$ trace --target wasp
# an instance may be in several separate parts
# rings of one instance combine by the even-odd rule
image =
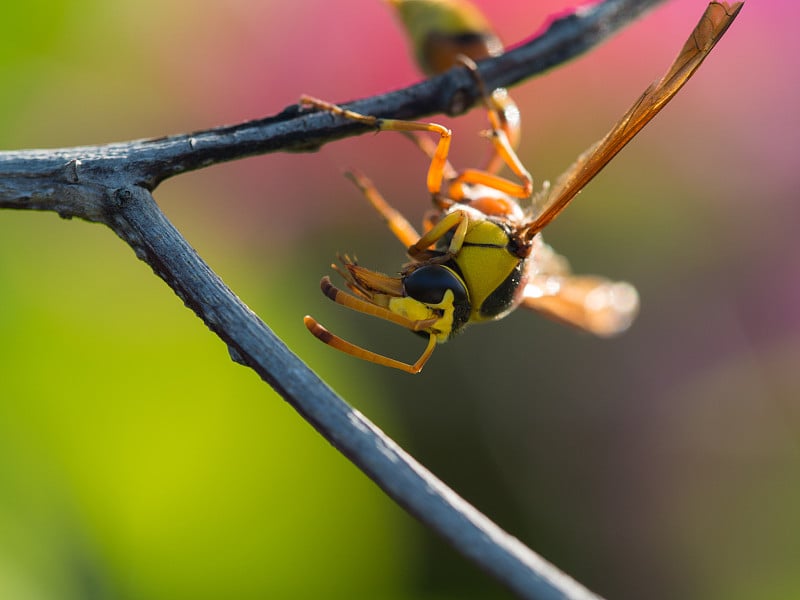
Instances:
[[[414,363],[403,362],[356,345],[328,331],[311,316],[304,317],[305,325],[314,336],[330,346],[358,358],[411,373],[420,373],[438,343],[446,342],[470,324],[498,320],[520,306],[602,337],[625,331],[638,312],[639,298],[633,286],[594,276],[581,276],[571,273],[568,262],[542,241],[541,231],[560,214],[577,194],[663,107],[690,78],[736,17],[744,3],[711,2],[663,79],[652,84],[604,137],[588,149],[552,185],[546,184],[534,195],[533,179],[516,154],[504,130],[501,112],[480,86],[490,125],[489,136],[496,154],[514,175],[514,180],[483,169],[455,170],[447,160],[452,136],[450,129],[435,123],[391,119],[361,114],[306,95],[301,104],[385,131],[434,134],[439,137],[431,152],[426,184],[435,208],[424,218],[421,236],[400,213],[391,207],[366,177],[356,171],[348,174],[406,249],[409,260],[395,277],[367,269],[347,256],[339,256],[341,266],[333,265],[350,293],[337,288],[326,275],[321,282],[322,291],[329,299],[348,308],[392,322],[427,338],[427,347]]]

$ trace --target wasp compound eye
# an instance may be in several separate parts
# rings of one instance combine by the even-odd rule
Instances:
[[[468,302],[468,295],[464,282],[450,269],[441,265],[425,265],[415,270],[404,279],[404,289],[407,295],[423,303],[430,305],[436,305],[442,303],[446,290],[452,290],[454,297],[453,302],[457,305]]]

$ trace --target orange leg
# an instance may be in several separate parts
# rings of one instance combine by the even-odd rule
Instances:
[[[388,204],[374,185],[367,177],[357,171],[349,171],[345,175],[353,181],[362,192],[376,210],[380,213],[387,225],[394,234],[406,248],[414,244],[421,237],[415,229],[401,213]]]
[[[494,147],[495,157],[500,159],[527,187],[532,187],[532,179],[530,174],[521,162],[514,149],[517,142],[513,144],[509,138],[508,120],[504,113],[500,111],[495,102],[488,97],[484,96],[484,101],[487,106],[489,120],[491,127],[489,137]],[[486,170],[491,172],[496,169],[492,166],[493,158]],[[520,136],[518,130],[514,137]]]
[[[418,257],[434,244],[451,230],[455,229],[454,233],[448,248],[448,252],[450,256],[455,256],[460,250],[463,244],[469,225],[469,214],[463,210],[455,210],[447,214],[440,220],[415,243],[408,248],[408,254],[413,258]]]
[[[526,198],[532,194],[532,177],[517,155],[514,148],[519,138],[519,110],[504,90],[496,90],[492,95],[488,94],[476,65],[471,59],[461,55],[459,60],[472,74],[476,81],[482,96],[490,126],[488,136],[493,145],[495,153],[485,171],[469,169],[461,173],[453,180],[453,184],[464,183],[480,183],[499,190],[518,198]],[[516,184],[492,174],[498,167],[494,166],[498,159],[507,166],[522,183]],[[514,137],[514,144],[510,141],[509,136]]]
[[[521,125],[519,108],[504,88],[499,88],[494,90],[489,97],[487,110],[495,114],[499,123],[499,128],[504,132],[509,144],[512,149],[517,149],[521,138]],[[504,161],[500,153],[495,150],[487,163],[485,170],[491,173],[496,173],[501,167]],[[493,118],[490,116],[490,123]]]
[[[465,183],[468,184],[481,184],[504,193],[515,198],[525,199],[531,196],[532,190],[532,180],[529,178],[521,184],[516,183],[488,172],[475,169],[464,169],[452,183],[457,184]]]
[[[433,160],[436,150],[437,144],[430,139],[430,137],[418,135],[412,132],[407,132],[406,137],[431,160]],[[446,180],[453,180],[458,174],[454,167],[448,162],[446,162],[443,171],[443,175]]]
[[[439,139],[430,164],[427,179],[427,186],[431,194],[435,195],[440,192],[446,167],[452,133],[449,129],[439,124],[422,122],[380,118],[361,114],[322,100],[307,96],[302,96],[300,100],[301,104],[315,107],[352,120],[373,126],[382,131],[393,131],[404,132],[427,131],[439,135]]]

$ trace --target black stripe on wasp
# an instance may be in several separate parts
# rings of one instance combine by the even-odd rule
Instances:
[[[604,138],[589,148],[552,186],[546,185],[534,196],[532,178],[514,151],[503,128],[503,117],[484,90],[483,94],[491,129],[489,135],[496,154],[517,179],[506,179],[489,170],[468,169],[457,171],[447,162],[452,131],[436,123],[388,119],[356,113],[316,98],[302,97],[301,104],[375,127],[378,131],[429,132],[439,136],[435,147],[417,143],[431,158],[426,182],[435,208],[424,220],[422,235],[386,201],[368,179],[355,171],[349,175],[405,248],[410,259],[395,277],[364,268],[346,256],[340,256],[341,266],[332,266],[342,277],[350,294],[336,287],[326,275],[320,285],[329,299],[348,308],[392,322],[428,338],[427,346],[415,363],[406,363],[360,347],[328,331],[309,315],[304,320],[309,331],[324,343],[359,359],[417,374],[427,362],[437,344],[447,341],[469,324],[498,320],[520,306],[603,337],[625,331],[638,313],[639,298],[633,286],[599,277],[572,275],[566,260],[543,242],[541,232],[611,159],[654,117],[694,73],[736,17],[743,4],[711,3],[663,78],[649,86]]]

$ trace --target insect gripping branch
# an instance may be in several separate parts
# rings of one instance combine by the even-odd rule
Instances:
[[[326,294],[341,304],[395,322],[428,338],[425,353],[411,365],[351,346],[307,321],[313,334],[356,356],[412,371],[420,370],[435,346],[469,323],[498,319],[519,305],[602,335],[624,329],[636,311],[635,291],[601,279],[574,277],[562,261],[541,239],[540,232],[690,77],[741,9],[741,4],[712,3],[664,80],[651,87],[608,135],[573,165],[552,189],[531,195],[531,177],[515,155],[515,132],[519,127],[510,101],[496,91],[584,52],[661,0],[605,0],[552,22],[540,35],[506,53],[499,52],[487,33],[472,50],[458,47],[474,61],[489,56],[475,67],[468,62],[415,86],[360,101],[342,109],[328,103],[312,102],[322,115],[294,105],[269,118],[182,135],[100,146],[0,153],[0,208],[46,210],[105,224],[124,240],[230,348],[232,356],[258,373],[317,430],[400,505],[485,571],[522,598],[596,598],[593,594],[541,558],[464,501],[331,390],[222,282],[160,211],[151,193],[167,177],[225,161],[271,152],[311,150],[336,139],[377,128],[408,133],[431,132],[440,137],[433,146],[419,138],[418,145],[432,157],[427,179],[435,210],[420,234],[391,208],[363,175],[352,177],[407,250],[411,263],[397,279],[361,267],[344,256],[342,272],[349,294],[325,282]],[[451,108],[455,89],[462,97],[483,99],[492,132],[493,157],[479,169],[456,170],[448,163],[449,131],[439,125],[394,119],[398,114],[410,119]],[[431,45],[434,59],[443,59],[447,40]],[[500,165],[507,165],[514,176],[508,180],[496,174]],[[343,117],[331,125],[330,111]],[[457,33],[457,27],[447,26],[445,34]]]
[[[354,112],[317,99],[305,98],[304,104],[383,131],[397,131],[413,135],[426,131],[438,135],[438,144],[428,148],[422,138],[412,138],[432,158],[426,180],[435,211],[423,223],[422,235],[384,200],[373,184],[362,175],[352,173],[352,178],[407,251],[410,261],[401,267],[399,276],[389,276],[368,269],[343,256],[337,269],[350,293],[337,289],[327,276],[322,279],[322,290],[328,298],[348,308],[394,323],[428,338],[426,348],[414,363],[403,362],[360,347],[328,331],[309,315],[304,322],[311,333],[326,344],[354,357],[411,373],[419,373],[439,343],[447,342],[469,324],[501,319],[520,306],[602,337],[617,334],[628,328],[639,309],[638,295],[631,285],[595,276],[580,276],[570,273],[567,261],[543,242],[541,232],[638,132],[670,101],[705,59],[743,6],[712,2],[663,78],[650,86],[604,137],[583,154],[554,184],[532,197],[532,178],[515,152],[513,139],[518,139],[519,114],[504,89],[488,94],[473,61],[455,52],[460,49],[478,58],[500,53],[483,22],[476,19],[445,19],[444,3],[434,2],[429,10],[450,29],[443,32],[427,29],[415,39],[418,59],[427,70],[448,68],[461,62],[476,78],[488,116],[493,155],[486,168],[456,170],[447,162],[452,132],[439,124],[379,118]],[[406,12],[407,21],[415,24],[425,2],[415,1]],[[496,174],[504,164],[514,176],[512,181]],[[470,35],[460,28],[473,24],[478,29]]]

